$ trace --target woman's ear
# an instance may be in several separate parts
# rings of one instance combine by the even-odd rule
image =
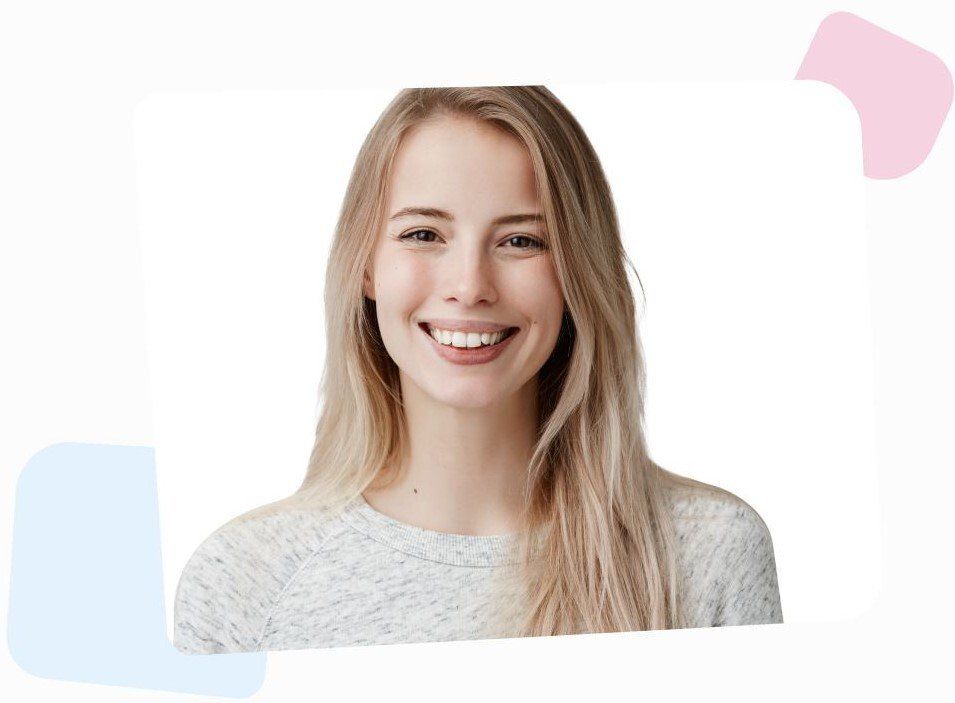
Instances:
[[[371,300],[375,300],[374,292],[374,288],[373,281],[371,276],[366,269],[364,275],[363,279],[363,283],[364,295]]]

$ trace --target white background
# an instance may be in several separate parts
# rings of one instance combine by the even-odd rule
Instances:
[[[32,3],[4,8],[0,23],[0,63],[3,73],[0,293],[4,342],[0,367],[0,486],[5,508],[0,526],[0,600],[6,603],[13,492],[18,471],[35,452],[56,441],[156,444],[150,394],[132,126],[135,108],[147,94],[159,91],[308,91],[331,87],[455,84],[540,83],[557,86],[596,81],[780,81],[793,77],[818,24],[830,12],[846,9],[935,53],[950,67],[955,66],[952,25],[939,4],[843,3],[671,3],[622,15],[615,2],[575,5],[492,3],[458,9],[448,4],[357,7],[347,16],[290,4],[164,3],[149,7],[124,3]],[[282,700],[342,694],[405,700],[534,696],[566,699],[667,694],[696,699],[726,689],[736,699],[872,696],[879,693],[924,697],[944,686],[942,637],[953,623],[947,603],[952,577],[948,498],[955,455],[945,437],[952,425],[953,345],[950,328],[952,211],[950,197],[955,161],[950,116],[925,164],[899,180],[863,181],[874,315],[876,416],[882,548],[882,589],[858,594],[859,618],[831,623],[470,643],[409,645],[270,654],[267,680],[255,700]],[[749,470],[730,486],[767,516],[779,554],[803,542],[772,496],[765,481],[781,474],[796,482],[800,468],[823,499],[834,477],[820,472],[846,463],[827,455],[798,467],[798,449],[777,446],[761,431],[778,426],[769,417],[754,437],[702,436],[704,457],[745,449]],[[4,691],[57,700],[165,700],[187,696],[40,680],[17,669],[4,643],[0,666]],[[699,393],[700,379],[731,357],[731,350],[718,346],[715,360],[699,351],[672,363],[690,377],[667,377],[658,355],[651,358],[651,383],[671,383],[665,399],[652,394],[651,421],[671,424],[689,406],[673,407],[670,392]],[[640,202],[633,200],[633,257],[648,289],[648,336],[667,334],[670,311],[662,307],[666,280],[650,280],[650,238],[640,239]],[[653,453],[673,469],[719,483],[711,462],[699,465],[686,454],[689,445],[655,429]],[[695,431],[720,397],[698,397],[691,416]],[[747,330],[722,326],[710,316],[711,326],[693,333],[733,339]],[[621,187],[611,148],[597,144],[616,193]],[[274,214],[292,227],[327,221],[312,200],[311,220]],[[741,300],[743,292],[718,278],[730,301],[708,300],[710,311]],[[564,89],[566,100],[586,126],[596,118]],[[705,317],[671,290],[674,311]],[[672,172],[658,188],[657,197],[676,197]],[[308,192],[274,195],[308,208]],[[274,476],[275,494],[286,492],[291,479]],[[813,531],[819,513],[808,509],[801,519]],[[314,411],[314,396],[287,407]],[[303,453],[295,438],[276,451]],[[848,399],[855,387],[850,379],[836,390]],[[249,150],[262,146],[258,131],[246,142]],[[780,316],[774,333],[792,333]],[[794,566],[780,576],[795,583]],[[843,526],[867,536],[865,525]]]
[[[785,619],[789,623],[852,618],[871,606],[878,586],[880,541],[876,481],[872,348],[859,119],[846,97],[825,83],[792,81],[550,86],[580,120],[601,155],[615,194],[626,245],[646,290],[645,335],[649,376],[649,446],[661,464],[734,490],[758,510],[773,532]],[[147,335],[155,425],[167,612],[172,613],[176,586],[186,560],[209,533],[237,514],[291,492],[302,480],[314,431],[318,379],[324,357],[322,294],[325,262],[345,184],[363,137],[395,90],[331,91],[204,94],[156,93],[137,106],[134,126],[146,297]]]

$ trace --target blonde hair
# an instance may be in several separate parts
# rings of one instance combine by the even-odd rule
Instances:
[[[553,261],[565,298],[565,314],[558,342],[538,376],[538,437],[528,468],[521,534],[519,580],[527,597],[512,604],[501,603],[502,622],[508,622],[511,636],[524,636],[626,631],[682,627],[681,585],[667,488],[699,483],[664,470],[649,458],[644,433],[645,362],[637,332],[634,298],[624,266],[631,263],[623,248],[610,189],[589,138],[566,107],[544,86],[403,89],[385,109],[363,142],[349,181],[328,263],[325,291],[327,354],[322,380],[323,406],[305,481],[294,495],[271,506],[303,504],[334,512],[382,476],[385,466],[397,465],[407,438],[397,368],[385,349],[378,330],[373,302],[363,295],[362,280],[383,223],[387,182],[403,134],[413,125],[445,114],[487,121],[517,138],[526,146],[535,174]]]

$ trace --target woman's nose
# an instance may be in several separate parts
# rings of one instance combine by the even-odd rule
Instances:
[[[461,246],[450,254],[452,261],[443,261],[446,268],[446,284],[447,295],[466,305],[474,305],[482,301],[493,303],[497,296],[494,279],[493,265],[489,255],[477,246]]]

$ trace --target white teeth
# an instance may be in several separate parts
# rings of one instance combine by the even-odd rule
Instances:
[[[445,330],[433,328],[429,328],[429,334],[439,343],[460,348],[474,348],[485,346],[493,345],[501,341],[507,330],[493,333],[485,332],[481,333]]]

